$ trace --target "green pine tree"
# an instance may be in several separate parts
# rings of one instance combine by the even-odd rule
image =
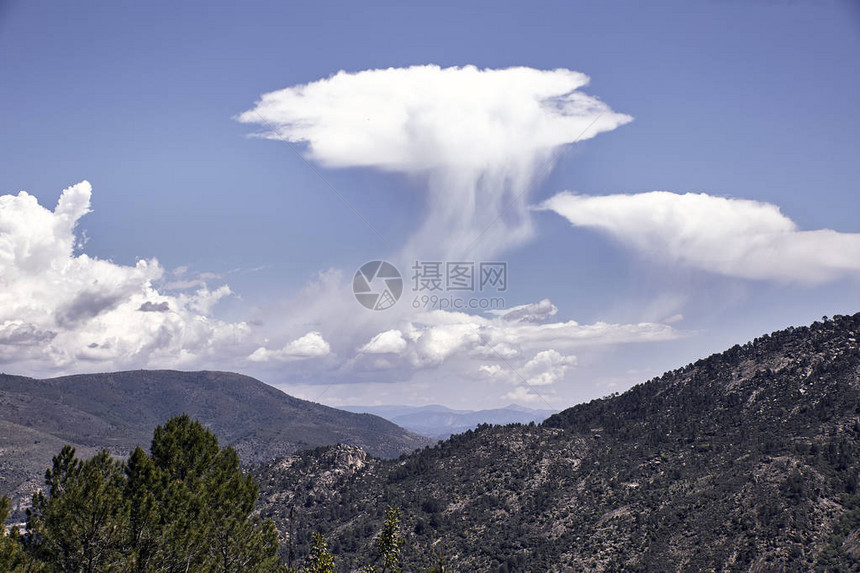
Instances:
[[[283,566],[277,556],[278,540],[273,524],[252,515],[258,491],[252,477],[241,471],[238,457],[232,448],[219,448],[217,438],[199,423],[184,415],[172,419],[155,431],[151,449],[153,465],[161,477],[161,491],[156,495],[161,507],[161,524],[154,554],[151,561],[158,571],[183,573],[187,571],[265,573],[283,570]]]
[[[145,573],[151,569],[150,565],[159,548],[160,529],[163,521],[161,512],[163,497],[162,476],[152,460],[141,447],[137,447],[130,455],[125,470],[127,478],[124,495],[129,504],[129,513],[127,527],[126,552],[128,559],[128,568],[131,573]]]
[[[22,573],[34,571],[32,562],[25,553],[23,549],[21,536],[17,526],[14,526],[6,532],[4,525],[9,517],[10,501],[8,497],[4,496],[0,499],[0,529],[0,549],[0,571],[7,573]]]
[[[206,475],[219,451],[217,438],[197,421],[192,421],[189,416],[183,415],[168,420],[166,424],[155,429],[151,446],[151,459],[157,481],[152,490],[158,510],[158,524],[154,532],[154,550],[148,560],[148,566],[157,571],[168,573],[183,573],[193,571],[205,571],[212,567],[211,558],[208,552],[214,524],[207,514]]]
[[[399,528],[400,510],[395,507],[387,507],[383,528],[375,542],[376,555],[375,564],[364,568],[366,573],[400,573],[399,563],[401,550],[405,542]]]
[[[30,546],[35,557],[47,565],[49,569],[58,572],[93,573],[125,572],[126,568],[122,553],[123,535],[127,518],[127,504],[122,495],[125,479],[121,466],[105,450],[86,461],[77,460],[74,449],[67,445],[53,460],[52,468],[46,472],[46,484],[50,490],[47,497],[41,491],[34,496],[32,509],[28,513],[28,538],[33,541]]]
[[[313,534],[313,543],[308,560],[308,564],[303,571],[303,573],[336,573],[334,556],[328,550],[324,536],[320,533]]]
[[[219,448],[217,438],[199,423],[184,415],[172,419],[155,430],[149,457],[142,448],[135,448],[125,464],[116,462],[105,450],[85,462],[76,458],[74,449],[67,446],[54,458],[52,468],[46,472],[46,492],[36,493],[29,515],[24,545],[34,562],[33,572],[38,565],[51,572],[107,573],[278,573],[286,569],[277,556],[278,538],[273,524],[253,515],[258,489],[252,478],[241,470],[237,453],[231,448]],[[4,566],[14,555],[8,543],[16,538],[4,538],[0,548],[0,572],[15,571]]]
[[[276,555],[278,546],[277,533],[270,521],[266,523],[252,515],[258,494],[258,488],[251,476],[241,472],[239,458],[233,448],[225,448],[216,455],[202,482],[204,494],[206,520],[213,524],[208,545],[209,558],[215,563],[219,572],[271,571],[279,561]]]

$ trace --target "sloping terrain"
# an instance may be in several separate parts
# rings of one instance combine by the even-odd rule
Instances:
[[[350,413],[292,397],[255,379],[237,374],[218,372],[133,371],[105,374],[81,375],[42,380],[0,374],[0,495],[11,494],[16,502],[25,497],[38,485],[53,456],[68,442],[86,454],[105,448],[117,455],[125,455],[138,444],[148,448],[154,428],[173,416],[184,413],[198,419],[215,432],[223,444],[233,445],[245,463],[258,463],[305,449],[340,443],[355,445],[379,457],[393,457],[433,442],[374,415]]]
[[[484,426],[398,460],[374,461],[355,448],[328,448],[301,454],[259,467],[262,515],[274,517],[283,533],[296,532],[294,545],[301,556],[311,531],[325,532],[344,572],[368,561],[373,533],[379,530],[386,504],[403,509],[405,571],[427,570],[443,552],[450,571],[851,571],[860,569],[860,448],[860,313],[781,331],[667,373],[621,394],[571,408],[538,425]]]

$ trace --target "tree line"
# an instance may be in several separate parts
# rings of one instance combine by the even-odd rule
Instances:
[[[255,515],[258,487],[251,476],[241,470],[239,458],[232,447],[221,448],[215,435],[187,414],[173,418],[155,429],[149,454],[138,446],[125,461],[117,461],[105,450],[84,461],[76,457],[74,448],[66,445],[53,460],[45,475],[45,489],[34,494],[24,529],[16,526],[0,531],[0,572],[15,573],[334,573],[337,566],[322,534],[313,535],[313,548],[299,571],[285,564],[279,555],[279,536],[274,524]],[[363,569],[367,573],[399,573],[400,552],[404,541],[399,528],[399,509],[388,507],[385,523],[374,544],[376,558]],[[8,497],[0,498],[0,524],[5,524],[11,507]]]

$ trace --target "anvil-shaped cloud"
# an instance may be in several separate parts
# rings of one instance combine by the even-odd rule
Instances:
[[[342,71],[329,78],[264,94],[254,108],[239,115],[239,121],[263,125],[262,137],[305,143],[309,158],[327,167],[365,167],[426,177],[429,190],[427,220],[404,249],[405,257],[415,256],[454,259],[467,255],[493,255],[530,237],[532,229],[527,205],[529,189],[550,169],[556,152],[564,145],[586,139],[629,122],[632,117],[615,112],[598,99],[578,91],[590,81],[585,74],[565,69],[541,70],[522,67],[503,69],[479,69],[473,66],[442,68],[431,65],[349,72]]]

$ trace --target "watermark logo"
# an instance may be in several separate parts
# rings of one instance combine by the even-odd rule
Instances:
[[[505,308],[505,301],[501,296],[491,297],[486,295],[491,292],[500,293],[506,292],[508,283],[507,262],[445,261],[416,261],[411,268],[411,285],[414,296],[411,304],[414,309],[489,310]],[[369,310],[385,310],[395,305],[403,293],[403,280],[397,268],[385,261],[372,261],[365,264],[357,271],[353,281],[353,291],[357,300]],[[466,296],[470,293],[482,293],[482,297]]]
[[[403,280],[397,268],[389,262],[376,260],[368,262],[361,266],[354,276],[353,285],[353,292],[359,303],[371,310],[385,310],[394,306],[402,294],[403,288]]]
[[[461,261],[457,262],[427,261],[416,261],[412,268],[412,287],[415,292],[451,292],[460,291],[471,292],[491,290],[498,292],[503,292],[507,290],[507,262],[487,262]]]

